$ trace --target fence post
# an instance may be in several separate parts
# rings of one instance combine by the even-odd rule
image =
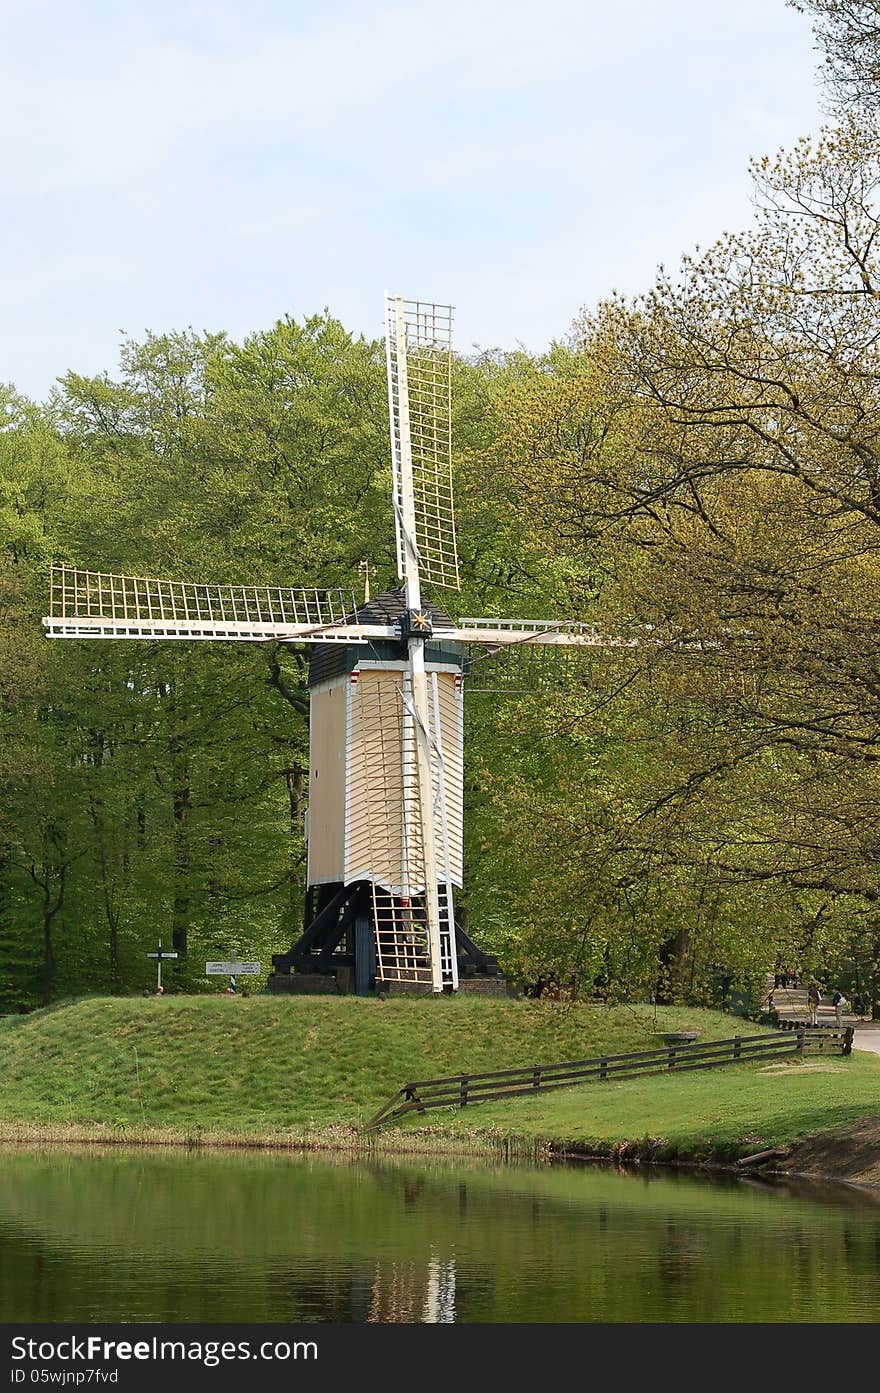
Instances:
[[[675,1066],[676,1052],[675,1047],[668,1047],[668,1062],[667,1066],[669,1070],[673,1070]]]
[[[804,1052],[805,1042],[805,1029],[803,1025],[797,1025],[797,1043],[796,1048],[797,1052],[802,1053]]]
[[[741,1039],[738,1034],[734,1036],[733,1055],[734,1060],[739,1060],[741,1057]]]
[[[541,1071],[540,1067],[535,1067],[533,1071],[533,1087],[537,1089],[541,1087]]]
[[[460,1082],[460,1095],[459,1106],[462,1107],[466,1106],[468,1098],[468,1088],[469,1076],[463,1075]]]
[[[407,1084],[405,1092],[405,1100],[410,1101],[415,1103],[419,1112],[424,1114],[425,1110],[424,1103],[414,1087]]]
[[[854,1031],[852,1026],[846,1028],[844,1035],[844,1042],[842,1051],[843,1055],[850,1055],[853,1047]]]
[[[607,1058],[602,1058],[600,1061],[600,1069],[599,1076],[600,1080],[607,1080],[608,1074],[608,1063]]]

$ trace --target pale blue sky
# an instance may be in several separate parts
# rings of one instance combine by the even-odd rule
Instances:
[[[437,3],[304,3],[286,0],[0,0],[0,118],[3,130],[0,379],[41,400],[66,369],[89,373],[116,369],[120,335],[187,327],[228,330],[234,337],[329,306],[351,329],[379,337],[385,288],[457,305],[457,347],[543,347],[566,332],[577,311],[615,288],[633,293],[649,284],[658,261],[672,266],[682,253],[750,220],[748,159],[817,129],[821,118],[810,24],[779,0],[528,0],[441,0]]]

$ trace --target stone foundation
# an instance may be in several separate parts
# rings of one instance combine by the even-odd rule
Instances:
[[[459,984],[459,993],[464,994],[491,997],[514,996],[518,994],[517,989],[510,985],[505,978],[498,976],[492,977],[461,977]]]

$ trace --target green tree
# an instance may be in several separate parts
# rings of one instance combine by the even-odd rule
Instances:
[[[508,401],[497,458],[520,517],[535,516],[551,543],[576,554],[601,627],[637,643],[616,680],[633,718],[638,691],[653,693],[644,734],[651,764],[629,776],[636,807],[616,809],[605,844],[642,859],[644,881],[668,893],[677,867],[687,875],[691,900],[706,867],[728,901],[761,886],[760,905],[783,905],[801,934],[829,900],[867,924],[877,897],[878,728],[874,663],[880,508],[880,365],[877,354],[878,230],[876,133],[859,112],[846,115],[840,127],[754,168],[760,212],[753,232],[724,238],[635,302],[616,299],[579,319],[568,363],[560,358]],[[659,962],[673,965],[684,945],[675,935],[658,945]],[[875,1012],[880,1009],[880,943],[871,947]],[[639,723],[635,718],[618,773],[630,764]]]

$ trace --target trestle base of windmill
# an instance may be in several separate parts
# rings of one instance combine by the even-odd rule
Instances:
[[[267,982],[267,991],[302,994],[351,993],[363,996],[373,994],[432,994],[423,969],[414,961],[411,971],[399,970],[396,980],[383,980],[377,961],[373,890],[369,882],[356,882],[350,885],[332,884],[311,887],[307,895],[304,932],[287,953],[272,955],[273,969]],[[455,932],[460,991],[489,995],[506,995],[508,988],[494,957],[482,952],[457,922]]]

